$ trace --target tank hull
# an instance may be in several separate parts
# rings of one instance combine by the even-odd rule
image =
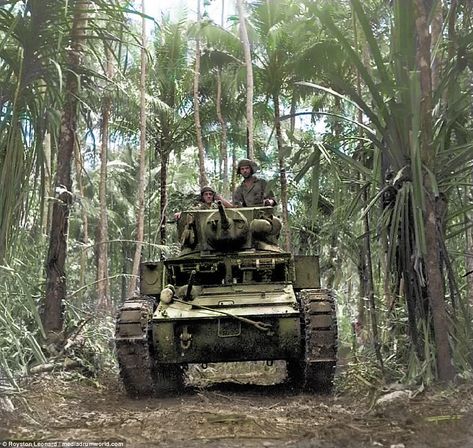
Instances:
[[[300,317],[294,292],[291,285],[273,284],[263,288],[247,285],[240,285],[236,287],[224,287],[204,288],[199,296],[190,303],[174,303],[164,309],[159,307],[155,312],[151,321],[152,337],[156,362],[168,364],[177,363],[200,363],[234,361],[289,359],[298,358],[301,350]]]

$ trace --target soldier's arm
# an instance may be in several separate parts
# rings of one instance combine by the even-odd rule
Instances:
[[[268,183],[265,180],[264,197],[264,205],[274,206],[278,204],[277,203],[275,196],[273,192],[269,187]]]

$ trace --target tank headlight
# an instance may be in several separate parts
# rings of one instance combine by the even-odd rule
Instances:
[[[173,286],[172,285],[168,285],[161,291],[160,296],[160,302],[167,304],[171,303],[174,296],[175,290]]]

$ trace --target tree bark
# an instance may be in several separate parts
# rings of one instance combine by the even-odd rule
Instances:
[[[144,203],[145,195],[146,141],[146,71],[147,67],[146,60],[146,18],[142,17],[142,38],[141,61],[140,90],[140,148],[139,159],[138,184],[138,193],[136,213],[137,222],[136,223],[136,241],[135,252],[133,260],[133,265],[128,290],[128,297],[133,296],[136,292],[140,266],[141,256],[144,234]],[[145,13],[144,0],[142,0],[142,12]]]
[[[246,80],[247,88],[246,107],[247,129],[247,155],[249,159],[253,160],[255,156],[254,151],[254,132],[253,109],[253,98],[254,86],[252,62],[250,41],[249,41],[243,5],[243,0],[237,0],[237,4],[240,26],[240,34],[242,41],[244,53],[246,70]]]
[[[433,53],[432,62],[432,90],[435,92],[439,84],[440,76],[440,64],[441,60],[440,55],[440,42],[442,38],[443,19],[442,10],[443,9],[442,0],[438,0],[438,1],[434,3],[434,8],[431,27],[432,38],[431,39],[431,49]]]
[[[202,130],[200,116],[199,91],[200,73],[200,40],[198,36],[196,39],[195,64],[193,91],[194,114],[196,133],[196,138],[198,150],[199,170],[199,183],[201,188],[208,183],[205,171],[205,150],[202,137]],[[200,24],[200,0],[197,0],[197,23]]]
[[[70,207],[72,200],[72,191],[71,168],[76,136],[79,84],[76,74],[82,63],[83,48],[86,38],[87,15],[89,7],[89,0],[78,0],[75,6],[72,28],[70,38],[70,48],[68,52],[68,69],[65,88],[65,102],[62,114],[57,157],[56,188],[56,201],[54,202],[48,253],[46,263],[46,289],[44,309],[42,316],[42,321],[47,337],[52,340],[57,339],[63,328],[63,301],[66,296],[67,289],[65,268]]]
[[[80,256],[79,285],[80,292],[78,293],[80,298],[83,296],[84,292],[81,288],[85,287],[85,280],[87,265],[87,253],[86,248],[89,244],[88,233],[88,214],[86,209],[83,205],[81,208],[82,214],[82,222],[83,226],[81,242],[83,247],[81,250]],[[75,145],[74,154],[76,177],[77,184],[82,201],[85,197],[82,179],[82,172],[84,169],[80,145]]]
[[[98,297],[97,306],[98,310],[109,311],[113,310],[110,296],[110,283],[108,273],[108,221],[106,196],[107,190],[107,168],[108,154],[109,124],[112,104],[111,93],[107,91],[103,99],[102,112],[101,141],[100,159],[101,161],[99,191],[99,200],[100,214],[98,226],[97,253],[98,251],[97,264],[97,295]],[[111,50],[106,48],[106,74],[109,83],[113,77],[114,70]]]
[[[43,142],[44,162],[44,176],[42,196],[42,207],[41,214],[42,212],[41,232],[45,235],[49,234],[50,230],[49,223],[50,225],[50,217],[52,209],[50,202],[47,198],[52,196],[51,189],[51,175],[52,171],[51,160],[51,135],[46,131]]]
[[[290,252],[291,244],[291,238],[289,225],[288,202],[288,192],[285,162],[283,151],[283,141],[281,129],[280,112],[279,98],[278,95],[273,95],[274,110],[275,118],[275,125],[278,153],[278,158],[280,174],[280,183],[282,214],[285,243],[285,250]]]
[[[427,175],[424,184],[426,191],[426,207],[424,220],[426,243],[425,265],[427,281],[427,289],[429,302],[432,315],[434,333],[437,352],[437,363],[438,377],[440,381],[449,381],[453,379],[454,373],[448,338],[448,324],[444,293],[444,281],[441,270],[440,243],[441,233],[438,228],[438,221],[435,211],[434,195]],[[415,0],[416,14],[416,28],[418,37],[417,60],[420,73],[421,101],[420,105],[421,123],[421,148],[422,160],[426,168],[434,172],[434,153],[432,145],[433,132],[432,125],[432,84],[431,61],[431,38],[424,4],[424,0]]]

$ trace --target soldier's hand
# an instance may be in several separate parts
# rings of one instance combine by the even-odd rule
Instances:
[[[264,206],[273,206],[275,203],[276,202],[272,199],[265,199],[263,203]]]

